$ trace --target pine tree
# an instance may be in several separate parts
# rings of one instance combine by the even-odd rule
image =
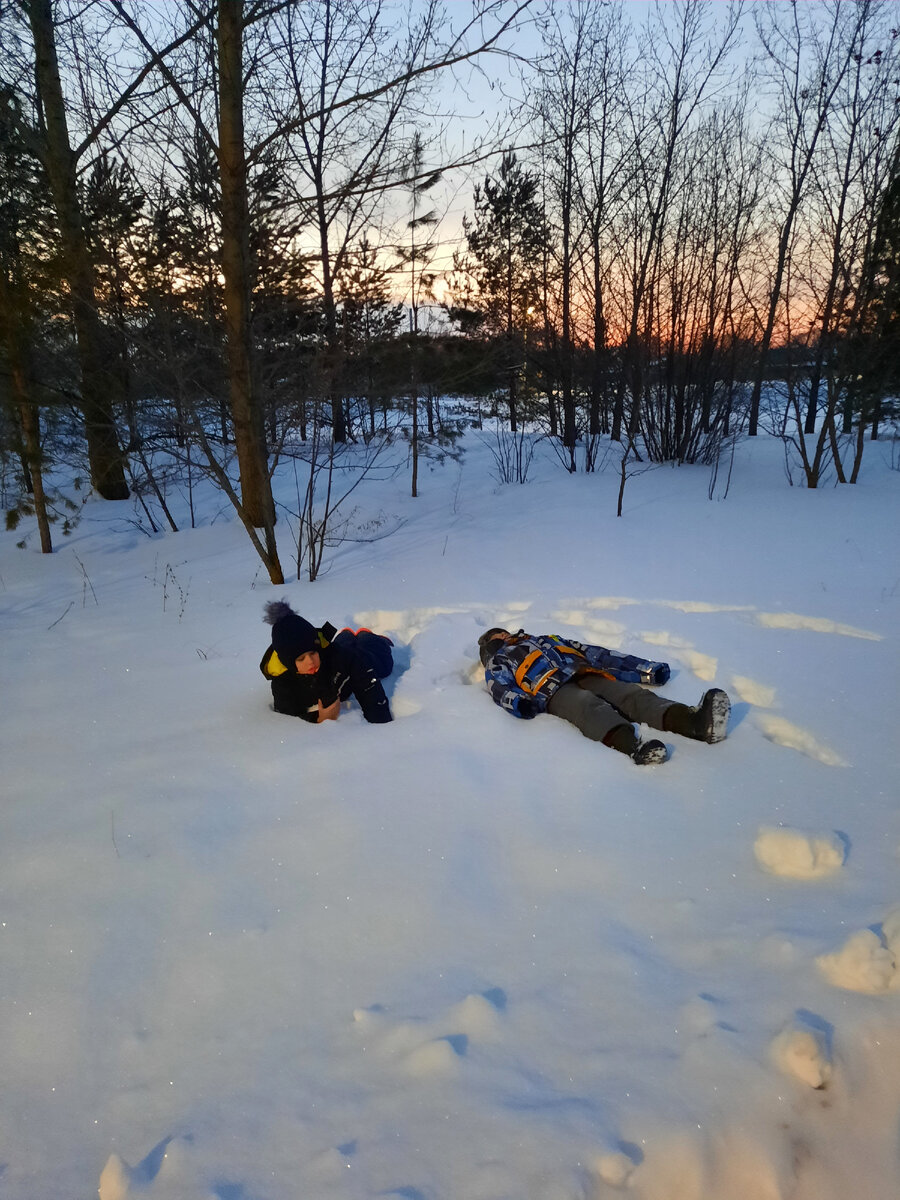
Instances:
[[[376,431],[376,404],[380,399],[385,406],[390,389],[386,371],[386,350],[397,335],[402,319],[403,306],[392,299],[390,273],[379,261],[377,250],[365,234],[348,257],[337,277],[337,290],[339,306],[338,321],[343,344],[343,358],[347,380],[346,392],[356,386],[366,402],[368,411],[368,436],[373,437]]]
[[[869,346],[868,371],[881,395],[896,394],[900,389],[900,150],[898,150],[889,182],[882,199],[877,232],[870,269],[872,277],[872,311],[869,332]]]
[[[425,231],[435,228],[438,218],[434,209],[421,210],[428,192],[441,180],[442,172],[425,172],[423,143],[418,132],[413,136],[408,165],[410,206],[410,217],[406,224],[410,242],[397,247],[399,262],[398,271],[409,279],[408,304],[410,323],[410,389],[412,464],[411,494],[415,498],[418,492],[419,424],[419,405],[421,376],[420,355],[420,311],[424,303],[434,300],[435,273],[429,269],[433,260],[436,247]]]
[[[847,382],[844,428],[848,432],[854,410],[858,410],[860,426],[871,420],[873,438],[877,436],[879,420],[885,413],[888,398],[900,395],[900,143],[894,156],[890,177],[881,198],[874,238],[862,268],[851,326],[846,332],[841,373]]]
[[[538,306],[540,295],[540,271],[548,233],[538,200],[539,179],[520,165],[514,153],[508,152],[503,155],[496,177],[485,177],[483,185],[476,185],[474,196],[474,220],[464,219],[468,255],[466,265],[477,286],[477,293],[463,301],[468,307],[451,310],[455,319],[464,323],[473,309],[480,316],[482,330],[501,339],[501,367],[506,379],[511,430],[516,432],[518,419],[518,377],[524,354],[524,335],[528,322],[528,312]]]
[[[133,364],[136,390],[154,398],[166,397],[172,404],[172,425],[177,444],[184,449],[188,439],[188,427],[215,396],[219,398],[217,413],[225,442],[229,432],[223,364],[223,332],[221,290],[218,280],[218,241],[214,234],[216,215],[214,178],[215,166],[208,148],[186,162],[186,180],[175,190],[165,180],[147,197],[141,235],[136,241],[131,276],[141,306],[141,328],[135,340]]]
[[[80,205],[77,178],[77,157],[70,138],[69,119],[56,44],[55,12],[50,0],[29,0],[21,6],[27,13],[34,46],[34,74],[40,118],[29,131],[39,149],[55,211],[76,339],[80,378],[80,406],[83,411],[92,483],[101,497],[112,500],[128,498],[124,456],[119,445],[115,418],[116,378],[106,369],[104,338],[95,291],[95,273]]]
[[[61,309],[54,285],[59,264],[55,262],[56,231],[47,201],[48,183],[39,160],[29,152],[18,98],[9,89],[0,90],[0,394],[3,398],[13,450],[21,460],[24,497],[7,515],[7,525],[14,528],[22,511],[35,512],[43,553],[52,553],[51,515],[44,483],[44,452],[41,436],[40,388],[36,376],[37,347],[44,316]]]
[[[270,443],[276,443],[279,420],[299,416],[301,435],[305,432],[306,401],[313,388],[311,379],[314,369],[316,335],[321,315],[313,299],[310,253],[300,248],[301,224],[294,211],[284,203],[286,180],[284,166],[270,154],[257,164],[248,181],[249,197],[251,300],[251,325],[259,398]]]
[[[128,162],[104,153],[97,158],[79,191],[88,245],[94,264],[97,307],[102,320],[107,348],[107,369],[118,378],[117,393],[122,397],[132,443],[137,439],[133,386],[129,367],[131,327],[136,308],[136,298],[132,285],[133,245],[143,213],[145,195]]]

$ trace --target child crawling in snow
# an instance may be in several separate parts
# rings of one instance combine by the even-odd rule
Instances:
[[[271,601],[266,605],[264,620],[272,626],[271,643],[260,664],[260,670],[271,686],[275,710],[314,723],[338,719],[341,702],[354,695],[369,723],[387,723],[393,719],[381,681],[393,671],[392,644],[388,638],[365,629],[336,631],[328,622],[319,629],[297,614],[283,601]]]

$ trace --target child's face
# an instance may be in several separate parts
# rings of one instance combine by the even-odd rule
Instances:
[[[295,660],[295,667],[298,674],[314,674],[319,670],[320,664],[320,657],[318,651],[313,650],[299,655]]]

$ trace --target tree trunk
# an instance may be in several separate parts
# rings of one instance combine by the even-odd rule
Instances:
[[[518,407],[517,366],[511,366],[508,370],[508,407],[510,426],[510,431],[514,433],[518,432]],[[512,357],[511,338],[509,338],[508,342],[510,357]]]
[[[562,315],[561,346],[561,395],[563,422],[563,444],[569,453],[568,468],[570,472],[575,472],[576,419],[575,400],[573,386],[573,350],[571,338],[571,229],[570,206],[566,203],[563,214],[563,244]]]
[[[51,0],[29,0],[28,11],[35,48],[35,74],[44,123],[44,159],[59,224],[64,270],[69,289],[76,335],[81,382],[81,406],[83,411],[92,485],[103,499],[127,499],[129,493],[110,400],[113,378],[106,368],[102,327],[96,304],[93,267],[78,200],[74,155],[70,143],[55,43]]]
[[[606,325],[604,313],[601,271],[601,253],[599,227],[595,226],[592,230],[591,241],[592,248],[594,293],[593,298],[593,339],[592,376],[589,421],[589,433],[591,437],[599,436],[608,424],[605,411],[602,426],[600,418],[602,397],[604,390],[604,374],[606,342]]]
[[[42,553],[51,554],[53,549],[43,481],[42,462],[37,414],[31,403],[24,401],[19,404],[19,411],[22,428],[26,460],[29,466],[32,484],[32,496],[39,533]],[[14,377],[13,385],[18,393],[19,380]]]
[[[418,394],[414,389],[411,402],[412,418],[411,445],[412,459],[411,498],[418,498],[418,475],[419,441],[418,402]]]
[[[316,181],[318,222],[320,243],[319,252],[322,271],[322,284],[323,288],[322,303],[325,322],[325,340],[326,344],[324,370],[326,381],[326,390],[330,403],[332,427],[332,441],[343,444],[347,439],[347,429],[340,386],[342,373],[340,340],[338,334],[336,304],[334,294],[334,283],[328,233],[329,227],[324,200],[325,184],[319,173],[317,164]]]
[[[243,5],[232,0],[218,0],[217,44],[219,76],[218,156],[222,199],[222,271],[224,282],[226,349],[230,403],[240,475],[242,507],[253,527],[265,530],[267,551],[277,557],[274,540],[275,511],[268,471],[262,414],[254,394],[251,362],[249,217],[247,195],[247,173],[244,145],[242,57]]]
[[[9,376],[13,415],[17,415],[21,431],[21,447],[20,454],[26,490],[31,494],[39,531],[42,553],[53,553],[43,480],[38,411],[32,401],[27,366],[29,355],[29,317],[20,310],[15,314],[5,267],[0,264],[0,334],[4,340]]]

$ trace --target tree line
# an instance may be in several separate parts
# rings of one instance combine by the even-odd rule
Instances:
[[[0,0],[0,454],[18,482],[10,517],[31,504],[47,551],[55,501],[45,467],[85,460],[90,487],[106,500],[137,494],[152,527],[167,519],[164,470],[212,474],[232,502],[274,583],[283,581],[270,476],[290,456],[308,471],[292,515],[314,579],[341,452],[355,446],[367,464],[390,439],[409,439],[414,494],[419,453],[444,433],[441,395],[481,396],[518,448],[536,429],[547,433],[567,470],[594,470],[603,447],[620,446],[623,482],[628,461],[714,462],[737,436],[778,432],[810,488],[832,471],[840,482],[856,482],[865,443],[891,415],[897,384],[897,270],[900,211],[900,40],[891,0],[755,4],[670,0],[638,24],[626,3],[484,0],[467,6],[363,0]],[[500,75],[510,99],[479,138],[464,145],[446,97]],[[466,167],[477,178],[451,261],[442,256],[439,199],[445,179]]]

